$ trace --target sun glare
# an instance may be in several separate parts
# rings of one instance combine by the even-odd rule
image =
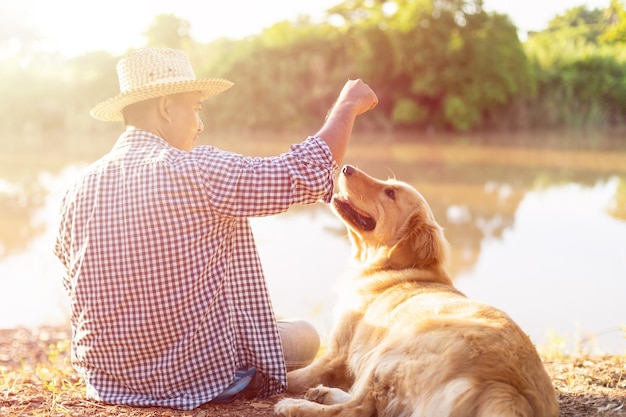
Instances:
[[[0,3],[0,23],[10,22],[10,28],[17,28],[18,24],[25,27],[17,36],[20,41],[25,32],[30,32],[30,36],[37,38],[37,48],[49,51],[58,51],[66,55],[72,56],[95,50],[104,50],[114,53],[122,53],[131,48],[140,47],[145,44],[144,32],[159,14],[172,14],[190,22],[192,39],[205,42],[222,37],[238,38],[257,33],[266,27],[285,19],[293,20],[300,15],[307,15],[320,19],[326,10],[340,0],[295,1],[291,0],[268,0],[264,2],[253,0],[232,0],[228,2],[198,2],[194,0],[179,0],[175,2],[160,0],[142,0],[134,1],[112,0],[105,2],[84,2],[72,0],[58,0],[54,2],[43,0],[26,0],[22,2]]]
[[[258,33],[263,29],[285,19],[293,20],[302,15],[309,15],[315,20],[322,19],[327,9],[342,2],[339,0],[268,0],[261,2],[254,0],[209,1],[185,0],[170,1],[166,0],[110,0],[106,2],[94,2],[71,0],[25,0],[14,2],[0,0],[0,23],[11,41],[11,35],[20,41],[11,43],[0,37],[0,57],[8,56],[22,44],[35,38],[37,50],[56,51],[68,56],[73,56],[96,50],[103,50],[119,54],[145,44],[144,32],[159,14],[171,14],[189,21],[191,26],[190,35],[195,41],[206,42],[222,37],[239,38]],[[578,0],[555,0],[547,3],[542,0],[529,0],[525,2],[516,2],[508,0],[484,0],[484,10],[507,13],[522,32],[542,29],[553,16],[579,4]],[[583,4],[591,8],[609,6],[609,0],[589,0]],[[392,2],[387,5],[386,13],[393,13]]]

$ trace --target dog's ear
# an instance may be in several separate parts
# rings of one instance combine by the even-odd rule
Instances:
[[[387,268],[396,269],[404,269],[408,268],[427,269],[439,269],[445,266],[448,248],[448,244],[443,234],[442,228],[432,219],[428,218],[422,213],[415,211],[408,219],[400,229],[396,235],[397,239],[388,252]]]

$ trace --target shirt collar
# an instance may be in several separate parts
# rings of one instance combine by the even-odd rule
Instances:
[[[172,147],[166,140],[155,134],[151,132],[145,130],[137,129],[129,130],[122,133],[115,144],[113,149],[117,149],[131,146],[135,144],[160,144],[161,146]]]

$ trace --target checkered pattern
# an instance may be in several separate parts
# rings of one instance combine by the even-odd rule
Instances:
[[[320,199],[329,201],[338,167],[325,143],[312,136],[280,156],[271,158],[250,158],[205,146],[186,152],[175,149],[162,139],[142,130],[123,133],[111,152],[90,167],[65,196],[61,211],[61,221],[55,252],[66,268],[64,283],[71,299],[73,336],[72,345],[72,363],[85,379],[89,398],[112,403],[165,406],[182,409],[191,409],[212,399],[226,388],[239,367],[253,365],[269,379],[261,395],[274,395],[284,390],[286,383],[284,361],[274,315],[252,233],[247,218],[285,212],[291,205],[312,203]]]

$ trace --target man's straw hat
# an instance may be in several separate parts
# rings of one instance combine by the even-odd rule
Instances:
[[[117,65],[117,70],[121,93],[91,108],[90,114],[95,118],[104,121],[123,121],[122,109],[128,105],[153,98],[185,92],[198,91],[202,93],[202,101],[233,86],[231,81],[215,78],[197,80],[188,57],[183,51],[166,48],[146,48],[133,53],[121,59]]]

